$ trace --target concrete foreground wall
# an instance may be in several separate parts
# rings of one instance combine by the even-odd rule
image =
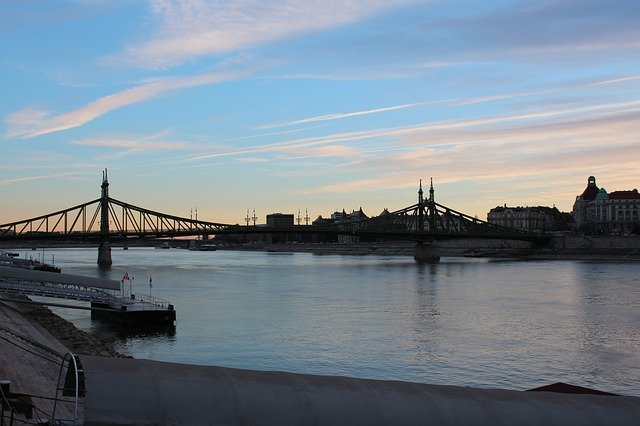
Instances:
[[[255,425],[485,425],[637,425],[640,418],[640,397],[562,394],[546,392],[528,392],[432,385],[399,381],[389,381],[248,370],[158,362],[148,360],[81,356],[85,374],[85,424],[139,424],[192,425],[196,424]]]

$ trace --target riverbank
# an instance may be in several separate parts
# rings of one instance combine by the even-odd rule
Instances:
[[[530,260],[575,260],[640,262],[640,249],[620,248],[566,248],[560,249],[529,247],[525,245],[499,245],[494,242],[487,243],[483,242],[473,245],[467,244],[457,247],[454,242],[444,241],[436,243],[441,257],[495,258],[500,258]],[[318,255],[341,255],[364,256],[370,255],[387,256],[414,256],[415,243],[411,242],[395,243],[305,244],[246,244],[219,246],[217,250],[246,251],[259,251],[271,253],[310,253]]]
[[[44,306],[34,305],[20,304],[19,308],[26,319],[36,323],[45,329],[72,353],[79,354],[118,357],[127,357],[117,352],[112,345],[92,334],[79,329],[75,325],[52,312],[51,310]]]
[[[640,262],[640,236],[602,236],[564,235],[555,237],[549,247],[536,246],[531,242],[487,239],[463,240],[444,240],[434,242],[441,257],[464,257],[548,260],[574,260]],[[215,244],[215,239],[211,240],[212,250],[245,251],[257,251],[273,253],[310,253],[318,255],[344,255],[363,256],[367,255],[390,256],[414,256],[416,243],[399,241],[350,243],[302,243],[270,244],[257,242],[237,244]],[[145,241],[131,241],[127,246],[132,248],[157,246],[159,241],[168,242],[171,249],[188,249],[192,240],[171,240]],[[96,246],[89,244],[59,244],[48,242],[38,242],[38,248],[88,248]],[[0,243],[0,248],[11,250],[24,250],[25,245],[13,246],[6,243]],[[112,245],[113,250],[119,249],[123,246]]]

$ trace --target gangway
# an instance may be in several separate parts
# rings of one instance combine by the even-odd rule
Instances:
[[[99,316],[123,324],[153,323],[158,324],[172,324],[177,317],[173,305],[161,299],[131,294],[127,296],[119,294],[121,290],[120,282],[114,280],[35,270],[11,266],[0,266],[0,291],[9,294],[36,296],[90,302],[91,308],[43,302],[38,304],[62,307],[85,309],[90,309],[93,316]]]
[[[7,293],[58,298],[82,301],[107,303],[117,301],[115,293],[120,290],[120,283],[113,280],[42,271],[16,267],[0,266],[0,290]]]

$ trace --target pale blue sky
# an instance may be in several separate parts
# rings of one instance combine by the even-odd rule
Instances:
[[[493,1],[291,1],[118,0],[0,0],[0,224],[58,210],[98,197],[102,169],[109,168],[112,197],[150,209],[185,216],[197,205],[200,219],[241,224],[247,209],[255,209],[262,222],[266,213],[308,211],[311,217],[362,207],[370,215],[415,203],[418,179],[434,178],[437,202],[481,218],[495,205],[555,205],[568,212],[591,174],[608,190],[640,188],[640,2],[635,0]]]

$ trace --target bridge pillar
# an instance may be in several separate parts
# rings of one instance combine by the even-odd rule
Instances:
[[[108,189],[109,185],[108,181],[107,170],[103,171],[103,181],[101,187],[102,190],[101,195],[100,208],[101,212],[100,233],[100,241],[98,251],[98,258],[97,262],[100,267],[109,267],[112,265],[111,250],[109,239],[109,200]]]
[[[416,244],[414,254],[414,259],[416,262],[427,263],[438,263],[440,259],[439,252],[435,242],[420,242]]]
[[[111,249],[110,244],[108,239],[101,239],[98,249],[98,258],[97,262],[100,267],[110,267],[112,264]]]

